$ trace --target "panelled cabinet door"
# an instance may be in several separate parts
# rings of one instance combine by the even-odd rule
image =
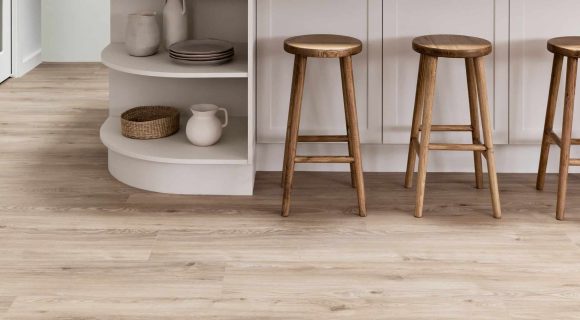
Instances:
[[[381,101],[381,68],[382,0],[258,0],[258,58],[257,69],[258,81],[257,104],[257,123],[258,143],[283,143],[285,138],[294,56],[283,51],[283,41],[292,36],[307,34],[325,33],[346,35],[360,39],[364,45],[364,51],[353,58],[361,140],[367,143],[381,143],[382,106]],[[346,133],[339,63],[338,59],[318,59],[310,58],[308,62],[302,111],[301,134],[342,134]]]
[[[511,14],[510,35],[511,39],[510,80],[510,143],[541,143],[548,96],[553,56],[547,49],[547,40],[554,37],[573,35],[580,35],[580,0],[511,0]],[[564,60],[555,121],[554,126],[556,132],[561,132],[564,100],[564,88],[566,76],[566,60]],[[580,137],[580,125],[575,125],[573,137]],[[577,107],[575,113],[577,120],[580,115]]]
[[[508,69],[509,39],[509,0],[384,0],[383,89],[384,142],[394,144],[408,144],[413,111],[419,61],[419,55],[412,50],[412,39],[417,36],[431,34],[460,34],[484,38],[492,42],[494,49],[493,55],[486,57],[487,77],[491,114],[494,131],[494,143],[499,144],[508,143],[508,91],[509,73]],[[433,116],[433,124],[469,124],[469,109],[465,66],[464,59],[449,59],[443,58],[439,60]],[[438,133],[432,137],[432,141],[445,142],[471,143],[471,135],[463,133]]]

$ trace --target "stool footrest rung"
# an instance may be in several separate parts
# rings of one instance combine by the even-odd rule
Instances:
[[[429,144],[429,150],[438,150],[459,151],[487,151],[487,149],[485,145],[479,144]]]
[[[431,131],[434,132],[472,132],[474,128],[470,125],[432,125],[431,127]],[[423,126],[421,125],[419,130],[421,131],[423,130]]]
[[[556,133],[552,131],[552,132],[549,133],[549,143],[552,144],[558,145],[560,147],[562,146],[561,139]],[[571,141],[571,145],[580,145],[580,139],[576,139],[572,138]]]
[[[552,130],[549,135],[549,140],[550,144],[554,144],[560,146],[561,148],[561,140]]]
[[[354,157],[344,156],[296,156],[295,158],[295,162],[298,163],[354,163],[355,160]]]
[[[298,142],[312,143],[315,142],[348,142],[349,138],[345,135],[308,135],[306,136],[299,136],[298,138]]]
[[[572,166],[580,166],[580,159],[570,159],[569,161],[569,165]]]

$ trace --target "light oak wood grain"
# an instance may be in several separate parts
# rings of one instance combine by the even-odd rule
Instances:
[[[481,118],[483,138],[486,149],[485,154],[487,161],[488,174],[493,212],[493,217],[497,219],[502,218],[499,190],[499,184],[497,174],[494,151],[495,148],[493,142],[493,127],[491,121],[485,69],[485,62],[483,57],[479,57],[474,59],[477,88],[479,100],[480,120]]]
[[[424,55],[420,55],[419,68],[417,79],[416,92],[414,106],[412,123],[406,171],[405,182],[405,187],[410,189],[413,185],[413,180],[416,164],[416,159],[419,152],[418,148],[419,144],[419,136],[421,128],[424,106],[425,95],[426,73],[428,68],[426,59]]]
[[[560,139],[553,131],[553,127],[560,84],[564,57],[562,55],[554,54],[553,63],[548,99],[544,129],[541,151],[540,157],[540,161],[536,186],[537,190],[543,190],[544,186],[548,160],[551,144],[556,144],[561,147]]]
[[[536,186],[536,190],[543,190],[545,181],[546,171],[550,149],[551,145],[556,144],[560,149],[559,181],[558,186],[556,214],[556,219],[561,220],[565,219],[569,166],[580,166],[580,159],[571,159],[570,154],[571,146],[579,144],[580,139],[572,137],[572,133],[576,88],[578,64],[578,57],[580,53],[580,37],[561,37],[548,40],[548,50],[554,53],[553,63],[545,122],[540,157]],[[563,118],[562,133],[560,137],[553,131],[553,126],[555,115],[562,72],[563,62],[565,55],[567,58],[567,63]]]
[[[44,64],[27,76],[0,85],[0,251],[0,318],[9,320],[90,319],[172,320],[177,319],[506,319],[577,319],[580,309],[580,197],[568,197],[566,223],[554,219],[557,175],[546,175],[546,192],[534,190],[535,175],[501,174],[504,216],[501,221],[489,218],[489,194],[470,188],[474,175],[430,173],[424,209],[425,217],[420,220],[413,218],[415,194],[401,186],[402,173],[365,174],[369,217],[358,219],[357,195],[352,190],[349,173],[296,172],[292,217],[280,218],[280,173],[258,173],[254,197],[196,197],[150,193],[125,186],[108,175],[106,148],[99,142],[98,129],[107,114],[107,69],[95,64]],[[568,190],[572,195],[580,192],[580,179],[572,173]]]
[[[351,167],[351,174],[352,184],[356,189],[358,198],[359,210],[359,214],[362,218],[367,216],[366,199],[366,194],[363,173],[360,136],[358,125],[358,114],[356,104],[355,85],[353,65],[351,56],[340,58],[340,67],[344,101],[344,105],[346,117],[348,137],[349,139],[348,144],[349,154],[353,159]]]
[[[442,34],[437,35],[427,35],[418,37],[413,40],[413,49],[419,53],[431,56],[451,58],[474,58],[489,55],[492,51],[492,44],[487,40],[475,37],[462,35]]]
[[[306,56],[296,55],[294,65],[288,120],[288,124],[283,167],[282,185],[284,189],[282,204],[282,216],[288,216],[290,212],[290,205],[295,166],[295,162],[299,132],[303,94],[304,94],[304,87],[306,72],[307,60]]]
[[[423,214],[427,172],[428,154],[430,150],[443,151],[473,151],[476,181],[476,188],[481,189],[483,184],[482,155],[487,161],[493,212],[493,216],[497,219],[501,218],[501,208],[495,160],[485,71],[484,56],[490,54],[493,47],[487,40],[465,36],[451,35],[429,35],[415,38],[413,42],[413,49],[421,54],[409,148],[405,181],[405,188],[411,188],[416,159],[418,155],[419,162],[416,197],[415,217],[421,218]],[[440,57],[449,58],[464,58],[465,62],[467,78],[467,86],[469,99],[470,125],[431,125],[435,90],[435,86],[438,60]],[[472,144],[452,144],[430,143],[431,131],[472,132]],[[480,142],[479,122],[480,117],[484,142]]]
[[[481,144],[480,125],[478,111],[479,103],[478,99],[477,82],[474,61],[471,59],[465,59],[466,70],[468,91],[470,115],[470,120],[471,124],[470,128],[472,133],[472,144]],[[483,175],[482,152],[476,151],[474,153],[474,162],[476,181],[476,188],[481,189],[483,188]]]
[[[11,296],[0,296],[0,317],[3,313],[4,315],[6,312],[13,303],[13,302],[15,299],[15,297]]]
[[[570,155],[572,132],[574,110],[576,89],[578,63],[578,59],[576,58],[569,57],[567,62],[566,85],[565,90],[564,109],[561,144],[558,192],[557,201],[556,218],[559,220],[563,220],[565,215],[569,165],[570,167]]]
[[[309,35],[303,35],[290,38],[284,41],[284,48],[286,52],[296,55],[300,55],[308,57],[325,58],[341,58],[355,55],[361,52],[363,48],[362,42],[355,38],[341,35],[327,34],[313,34]]]
[[[423,58],[424,64],[420,67],[425,74],[420,77],[424,82],[422,86],[424,92],[421,123],[422,127],[420,139],[418,155],[419,159],[417,185],[417,193],[416,200],[415,217],[420,218],[423,216],[423,211],[427,173],[428,153],[430,141],[432,118],[432,113],[435,96],[436,75],[437,69],[438,57],[424,56]]]
[[[580,37],[576,36],[568,36],[564,37],[561,37],[550,39],[547,44],[547,47],[549,51],[555,54],[569,57],[574,58],[580,58]]]
[[[351,184],[357,191],[359,207],[359,213],[360,217],[366,217],[366,194],[365,190],[360,145],[360,139],[354,82],[354,73],[351,55],[360,53],[362,49],[362,44],[359,40],[345,36],[327,35],[306,35],[287,39],[284,44],[285,51],[295,55],[295,59],[286,137],[284,156],[282,184],[284,190],[282,202],[282,216],[286,217],[290,216],[290,207],[295,163],[339,163],[350,164]],[[307,61],[307,57],[330,58],[339,57],[347,135],[313,136],[300,136],[299,132],[301,117],[301,112]],[[296,156],[298,142],[347,142],[349,156]]]
[[[487,148],[482,144],[445,144],[431,143],[429,146],[429,150],[438,150],[459,151],[485,151]]]

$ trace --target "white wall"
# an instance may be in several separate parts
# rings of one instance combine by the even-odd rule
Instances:
[[[13,74],[18,77],[23,75],[37,66],[41,61],[42,48],[41,45],[41,0],[18,0],[12,2],[13,30],[13,37],[14,41],[13,52]]]
[[[110,43],[110,1],[106,0],[42,0],[42,36],[43,60],[49,62],[93,62],[100,61],[101,50]]]

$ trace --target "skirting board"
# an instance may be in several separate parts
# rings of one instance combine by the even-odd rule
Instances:
[[[253,165],[190,165],[161,163],[129,158],[109,150],[109,173],[118,180],[128,185],[139,189],[162,193],[190,195],[237,195],[241,196],[253,194],[255,171]]]
[[[42,50],[40,49],[33,53],[23,58],[23,62],[19,62],[15,60],[13,62],[13,69],[14,77],[21,77],[28,73],[42,63]]]
[[[495,149],[497,170],[501,173],[537,173],[540,151],[540,145],[498,145]],[[406,168],[408,145],[370,145],[362,145],[363,168],[365,172],[404,172]],[[429,156],[429,163],[428,167],[430,172],[474,172],[473,154],[469,152],[437,151],[430,151]],[[256,165],[258,171],[280,171],[282,167],[284,144],[257,144],[257,152]],[[347,151],[345,144],[299,144],[298,154],[307,155],[345,155]],[[296,171],[347,171],[349,165],[333,164],[296,164]],[[558,171],[560,149],[554,145],[551,149],[548,171],[553,173]],[[580,157],[580,147],[572,148],[572,157]],[[578,173],[580,169],[571,167],[569,172]]]

